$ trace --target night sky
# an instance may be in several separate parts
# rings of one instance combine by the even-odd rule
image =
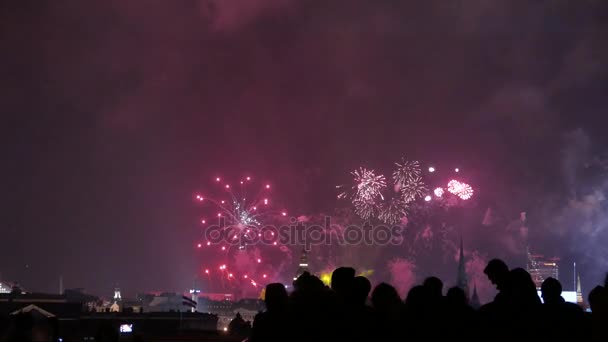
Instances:
[[[199,261],[193,256],[192,245],[200,229],[192,195],[215,176],[238,177],[245,172],[271,180],[292,215],[329,212],[337,206],[335,185],[345,181],[353,167],[385,167],[403,155],[441,165],[457,165],[471,174],[484,199],[480,206],[498,207],[505,217],[516,218],[524,210],[531,220],[530,232],[540,249],[582,263],[586,282],[597,283],[608,268],[608,254],[588,241],[608,241],[608,212],[603,201],[608,192],[606,176],[588,176],[589,165],[601,164],[608,149],[606,97],[608,86],[608,3],[604,1],[436,1],[179,0],[19,1],[0,3],[0,152],[3,161],[0,168],[0,278],[19,281],[28,290],[57,291],[59,275],[63,275],[65,287],[84,287],[89,292],[107,296],[117,284],[128,294],[141,290],[182,290],[190,286]]]

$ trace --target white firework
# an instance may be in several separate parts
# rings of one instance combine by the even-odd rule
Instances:
[[[421,172],[420,163],[417,161],[412,161],[402,158],[400,162],[395,163],[397,168],[392,175],[394,183],[397,187],[402,187],[408,183],[420,178]]]

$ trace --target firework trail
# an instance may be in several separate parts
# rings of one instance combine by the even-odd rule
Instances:
[[[400,222],[402,217],[405,217],[407,213],[408,205],[405,201],[399,198],[392,198],[386,203],[380,204],[380,214],[377,216],[380,220],[388,224],[396,224]]]

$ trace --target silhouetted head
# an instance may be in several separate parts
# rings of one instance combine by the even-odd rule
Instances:
[[[488,263],[484,270],[484,272],[492,284],[496,285],[497,289],[500,290],[504,289],[505,284],[508,278],[509,271],[508,267],[505,262],[499,259],[491,259]]]
[[[372,292],[371,297],[371,301],[374,308],[381,312],[385,312],[394,308],[398,308],[401,303],[401,299],[396,289],[392,286],[386,283],[381,283],[376,286]]]
[[[463,306],[467,304],[467,300],[465,292],[462,288],[455,286],[457,287],[452,287],[447,291],[446,295],[446,299],[449,305],[452,306]]]
[[[356,302],[361,305],[364,305],[366,301],[371,290],[371,284],[369,280],[365,277],[361,276],[358,276],[353,279],[353,297]]]
[[[340,294],[344,294],[348,291],[349,285],[350,287],[355,276],[355,269],[350,267],[340,267],[333,271],[331,278],[331,289]]]
[[[421,285],[413,286],[409,291],[405,301],[406,306],[410,309],[419,310],[423,308],[428,302],[429,297],[427,288]]]
[[[266,286],[265,293],[265,301],[266,307],[268,311],[281,310],[285,309],[287,305],[288,299],[288,295],[284,285],[280,283],[271,283]]]
[[[297,278],[293,283],[294,291],[301,292],[316,292],[324,289],[325,286],[321,280],[317,276],[312,275],[308,272],[305,272]]]
[[[549,277],[542,283],[541,288],[542,296],[544,302],[549,304],[554,303],[560,302],[561,297],[562,289],[561,283],[555,278]]]
[[[588,300],[590,308],[594,315],[600,315],[604,313],[604,305],[608,299],[606,295],[606,288],[598,285],[591,290],[588,296]]]
[[[441,297],[443,294],[443,283],[439,278],[432,276],[427,278],[423,281],[423,286],[427,288],[428,292],[429,295],[433,297]]]
[[[530,275],[525,269],[521,268],[515,268],[509,272],[509,285],[511,293],[511,299],[520,304],[536,304],[540,303],[540,298],[539,298],[536,290],[536,286],[532,279]]]

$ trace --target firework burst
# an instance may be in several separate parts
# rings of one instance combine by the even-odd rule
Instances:
[[[388,224],[395,224],[399,223],[404,216],[406,216],[408,208],[408,204],[403,200],[399,198],[393,198],[385,203],[381,204],[379,212],[378,219]]]
[[[400,187],[400,192],[402,196],[403,201],[407,203],[414,201],[416,198],[423,197],[428,190],[428,189],[420,176],[416,176]]]
[[[346,191],[341,192],[337,197],[341,199],[350,199],[355,208],[355,211],[357,215],[366,220],[376,217],[380,220],[386,223],[393,224],[399,222],[407,213],[409,207],[409,203],[424,196],[427,191],[427,187],[422,180],[420,164],[418,161],[412,161],[402,158],[400,162],[395,163],[396,169],[392,174],[393,188],[398,195],[386,196],[382,193],[387,187],[387,181],[383,174],[376,174],[374,170],[371,170],[361,167],[351,172],[353,179],[353,185]],[[344,188],[344,186],[339,186],[336,188]]]
[[[392,175],[394,183],[400,188],[405,186],[410,183],[415,182],[420,180],[421,170],[419,161],[410,161],[402,157],[401,162],[394,163],[397,168]]]
[[[267,183],[256,186],[251,177],[247,177],[240,181],[233,184],[225,183],[218,176],[214,182],[215,188],[208,193],[195,195],[195,201],[199,203],[207,215],[199,220],[204,228],[207,241],[197,243],[196,245],[206,257],[207,262],[219,262],[218,266],[208,265],[205,272],[210,281],[209,274],[214,274],[223,289],[242,286],[243,279],[255,286],[253,279],[260,281],[270,281],[274,274],[274,266],[261,261],[277,259],[276,255],[282,255],[281,260],[288,260],[285,254],[291,255],[291,251],[285,246],[279,243],[278,235],[270,230],[270,237],[263,231],[262,226],[283,220],[287,215],[286,211],[276,209],[270,196],[271,190],[271,185]],[[272,254],[274,257],[264,258],[262,254]],[[260,189],[256,191],[248,191],[252,188]],[[217,271],[210,273],[209,269]],[[248,276],[244,278],[236,275]]]

